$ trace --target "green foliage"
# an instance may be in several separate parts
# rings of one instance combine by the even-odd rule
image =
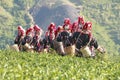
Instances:
[[[55,54],[42,54],[32,53],[18,52],[8,51],[3,50],[5,51],[0,51],[0,72],[0,76],[2,80],[9,80],[7,79],[14,80],[26,80],[30,79],[35,80],[72,80],[70,79],[77,80],[82,80],[80,79],[87,80],[119,80],[120,78],[120,68],[119,70],[120,64],[120,57],[115,57],[110,60],[108,58],[107,60],[99,57],[95,58],[96,59],[88,58],[72,57],[68,56],[62,57]]]
[[[22,10],[29,10],[29,8],[31,8],[33,5],[35,1],[34,0],[15,0],[15,3],[21,7]],[[22,7],[21,7],[22,6]]]
[[[13,1],[15,0],[8,0],[10,1],[6,0],[0,0],[0,5],[2,6],[6,9],[13,7]]]
[[[29,1],[25,0],[26,1],[22,0],[8,0],[10,1],[5,0],[1,0],[0,3],[1,4],[0,7],[0,12],[1,10],[0,17],[0,41],[1,41],[0,45],[0,49],[2,49],[6,48],[7,43],[8,44],[11,45],[9,44],[13,43],[13,41],[16,35],[16,33],[15,33],[17,28],[15,28],[19,25],[23,26],[24,28],[28,27],[30,23],[30,19],[28,15],[29,12],[27,11],[33,6],[34,2],[33,0],[27,0]]]

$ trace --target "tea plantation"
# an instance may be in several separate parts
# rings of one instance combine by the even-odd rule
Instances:
[[[11,51],[7,50],[0,50],[0,80],[120,80],[120,56],[111,56],[103,54],[98,55],[94,58],[88,58],[76,57],[66,56],[62,57],[62,56],[56,54],[55,52],[46,54],[47,53],[42,53],[40,54],[36,53],[18,52]]]

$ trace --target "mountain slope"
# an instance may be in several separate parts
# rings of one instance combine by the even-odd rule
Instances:
[[[47,26],[48,28],[48,26],[51,22],[55,22],[57,26],[58,25],[63,25],[63,22],[64,18],[69,17],[73,23],[73,20],[74,22],[77,17],[78,16],[77,9],[74,8],[74,7],[67,5],[62,5],[55,7],[51,8],[53,7],[49,8],[48,6],[43,6],[38,9],[40,10],[37,10],[37,11],[33,9],[33,10],[30,11],[34,11],[34,14],[32,15],[36,24],[41,25],[39,26],[43,27],[43,28],[45,31]],[[72,11],[69,11],[70,10]]]

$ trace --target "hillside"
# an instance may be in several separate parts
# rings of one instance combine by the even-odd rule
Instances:
[[[39,0],[8,0],[10,1],[5,0],[1,0],[0,3],[0,12],[1,10],[0,17],[0,41],[1,41],[0,45],[0,49],[3,49],[7,47],[6,45],[10,45],[13,44],[14,37],[16,36],[16,29],[18,25],[22,25],[25,29],[31,25],[35,23],[42,27],[45,30],[48,25],[50,22],[54,22],[58,25],[61,25],[63,22],[64,17],[70,17],[72,21],[75,21],[77,16],[80,15],[84,15],[86,21],[88,20],[93,22],[93,33],[96,38],[101,45],[105,46],[108,51],[108,53],[117,54],[120,52],[120,37],[119,33],[120,31],[119,27],[120,23],[119,21],[120,17],[117,16],[120,16],[120,4],[119,6],[120,1],[118,0],[108,0],[110,1],[104,0],[97,1],[77,0],[78,1],[69,0],[63,1],[65,0],[43,0],[45,1]]]

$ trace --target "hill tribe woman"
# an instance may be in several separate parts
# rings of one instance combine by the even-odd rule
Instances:
[[[14,43],[18,45],[19,50],[21,50],[21,45],[23,38],[24,40],[25,34],[25,28],[24,30],[22,26],[18,26],[18,33],[15,39]]]

